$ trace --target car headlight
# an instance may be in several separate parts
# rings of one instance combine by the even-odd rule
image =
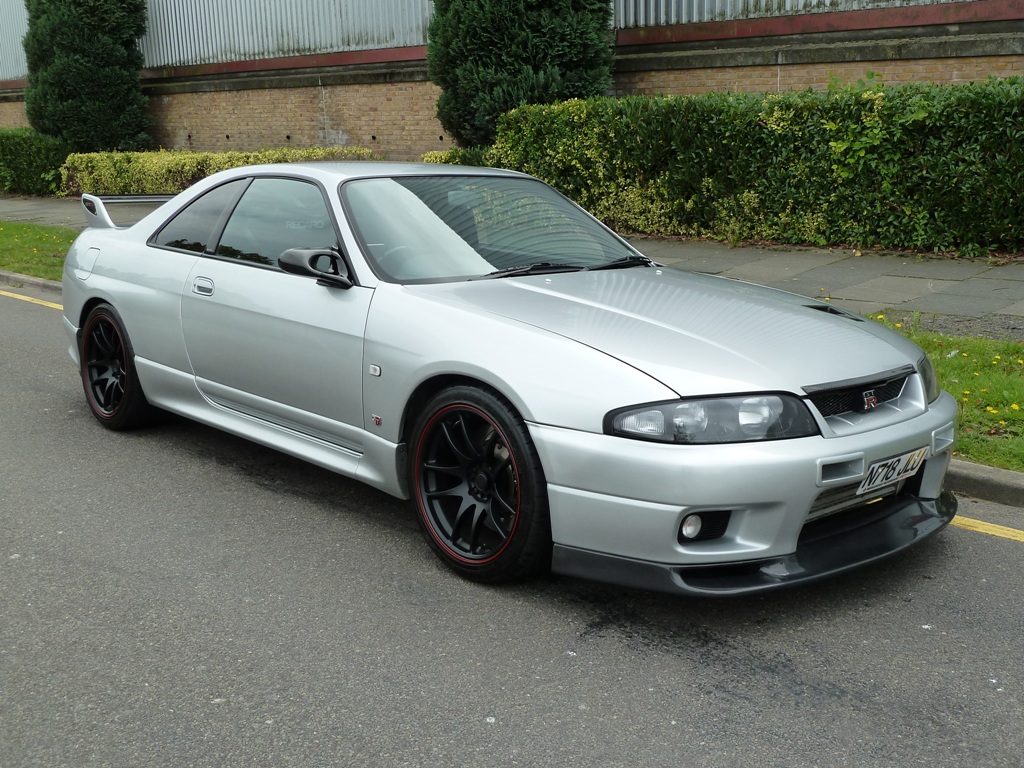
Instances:
[[[648,404],[618,409],[609,413],[605,419],[605,433],[637,439],[684,444],[711,444],[788,439],[819,434],[818,427],[804,403],[794,396],[782,394],[759,394],[680,400]]]
[[[917,369],[922,378],[923,383],[928,403],[932,403],[939,397],[940,391],[937,374],[933,365],[927,355],[923,355],[917,365]]]

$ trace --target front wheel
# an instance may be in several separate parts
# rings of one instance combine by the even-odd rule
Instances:
[[[457,386],[439,393],[426,405],[414,428],[411,441],[410,486],[418,519],[430,546],[447,565],[462,576],[481,582],[496,582],[522,579],[550,568],[551,538],[545,479],[540,462],[523,420],[503,398],[476,386]]]
[[[82,327],[80,347],[81,375],[88,405],[96,419],[104,426],[113,430],[126,430],[144,426],[152,421],[154,410],[146,399],[136,373],[133,350],[119,315],[111,306],[104,304],[96,307],[89,313]]]

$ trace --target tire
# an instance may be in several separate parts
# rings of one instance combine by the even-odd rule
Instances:
[[[105,427],[112,430],[129,430],[151,424],[156,411],[148,402],[137,377],[132,346],[119,315],[110,305],[102,304],[91,310],[83,325],[80,338],[81,376],[88,406],[95,417]]]
[[[430,546],[446,565],[460,575],[474,581],[492,583],[520,580],[549,570],[551,558],[551,537],[546,485],[542,467],[523,420],[505,400],[487,390],[469,385],[452,387],[436,395],[423,410],[412,432],[409,486],[420,526]]]

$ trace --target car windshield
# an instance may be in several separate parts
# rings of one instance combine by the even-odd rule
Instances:
[[[577,206],[545,184],[534,179],[484,176],[439,175],[360,179],[347,182],[341,187],[342,202],[365,253],[383,278],[400,282],[418,282],[503,277],[646,264],[650,263]]]

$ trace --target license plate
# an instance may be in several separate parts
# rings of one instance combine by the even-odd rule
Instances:
[[[925,447],[894,457],[877,462],[870,467],[864,480],[858,489],[857,494],[863,494],[913,475],[927,458],[929,450]]]

